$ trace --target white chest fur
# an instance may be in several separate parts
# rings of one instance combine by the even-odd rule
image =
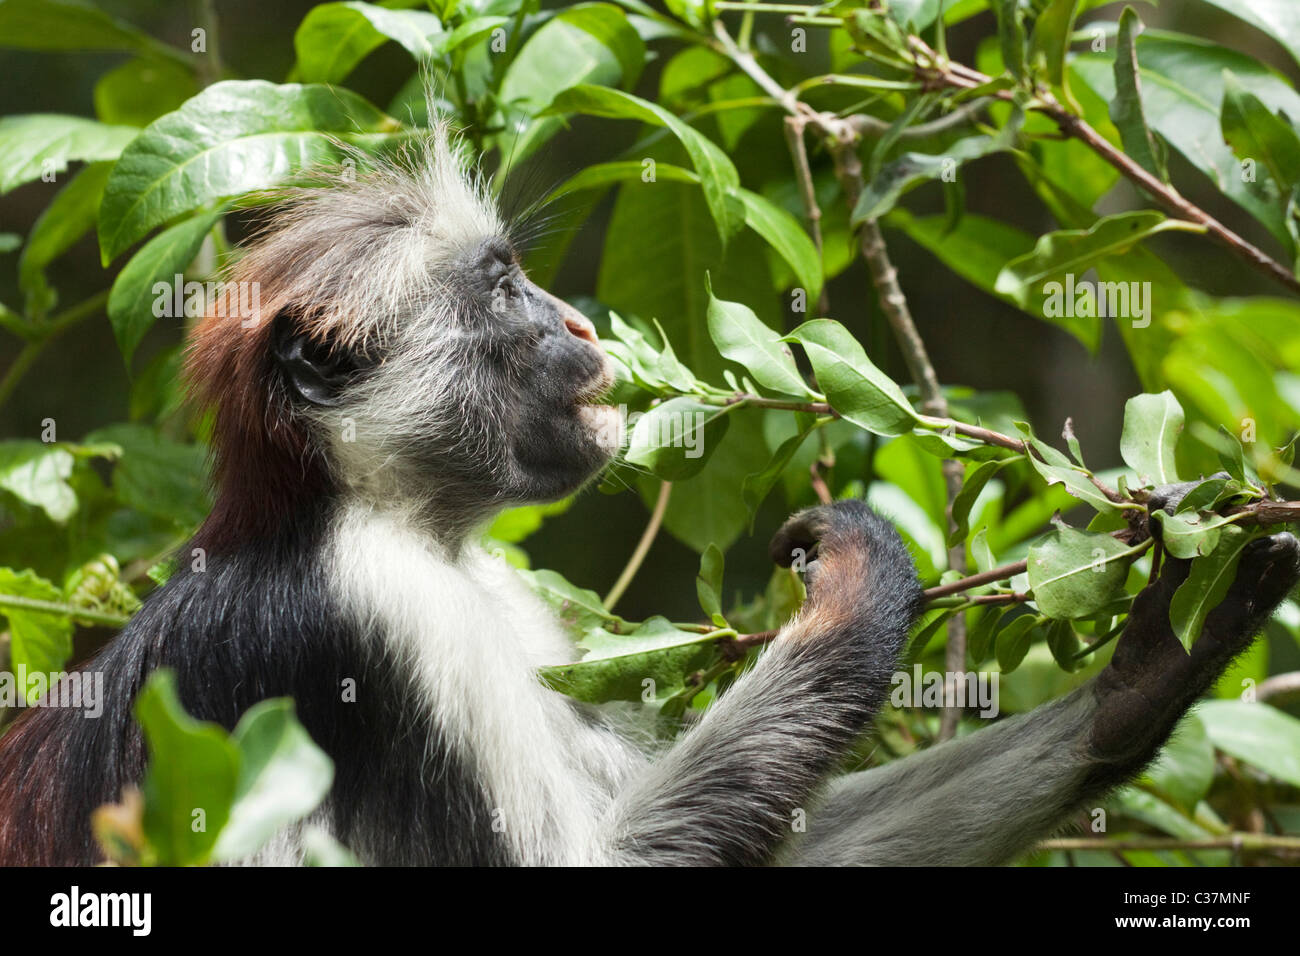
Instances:
[[[590,769],[615,763],[621,750],[606,734],[585,724],[562,697],[539,684],[536,666],[570,660],[570,645],[547,610],[506,564],[475,548],[453,563],[398,515],[358,507],[343,512],[327,548],[327,563],[343,605],[365,632],[402,663],[454,748],[469,756],[492,810],[492,821],[483,821],[526,862],[577,863],[597,860],[599,819],[608,802],[608,787]]]

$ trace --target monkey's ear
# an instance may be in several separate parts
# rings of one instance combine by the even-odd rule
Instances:
[[[348,356],[335,354],[327,347],[313,340],[301,332],[288,312],[282,311],[274,318],[271,333],[273,355],[293,392],[308,403],[319,406],[332,407],[341,404],[343,391],[356,367]]]

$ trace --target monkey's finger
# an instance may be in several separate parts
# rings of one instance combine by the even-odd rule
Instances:
[[[1280,603],[1300,580],[1300,543],[1291,533],[1281,533],[1251,542],[1243,551],[1234,581],[1226,597],[1207,617],[1204,636],[1215,641],[1235,641],[1243,646],[1258,632]]]
[[[820,540],[830,527],[832,506],[819,506],[803,510],[790,517],[774,535],[769,546],[769,553],[773,561],[780,566],[789,567],[800,559],[808,560]]]

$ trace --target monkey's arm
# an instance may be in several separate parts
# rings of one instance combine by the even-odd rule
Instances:
[[[801,550],[812,559],[806,573],[810,596],[801,614],[784,629],[752,670],[741,677],[688,733],[659,761],[618,795],[610,816],[609,840],[618,861],[653,864],[745,864],[766,862],[790,831],[795,811],[807,809],[813,792],[879,707],[921,601],[911,559],[894,529],[860,502],[848,501],[800,513],[784,526],[772,543],[773,559],[789,566]]]
[[[985,865],[1010,861],[1062,824],[1068,815],[1136,775],[1159,751],[1181,716],[1204,693],[1251,640],[1300,577],[1300,549],[1292,535],[1278,535],[1249,545],[1227,598],[1210,615],[1190,654],[1185,652],[1169,627],[1169,601],[1188,573],[1189,562],[1167,560],[1159,580],[1140,594],[1110,664],[1092,681],[1061,700],[907,759],[838,780],[810,821],[807,837],[791,850],[789,861],[802,864]]]

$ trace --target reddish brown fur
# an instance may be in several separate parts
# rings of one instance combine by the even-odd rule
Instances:
[[[272,320],[285,303],[284,294],[261,283],[261,309],[253,320],[221,315],[213,305],[191,335],[185,370],[197,405],[214,411],[210,441],[216,499],[212,511],[194,540],[194,546],[220,552],[289,520],[298,505],[322,492],[328,483],[324,462],[311,445],[304,424],[295,417],[285,392],[276,375],[270,344]],[[235,281],[260,281],[256,275],[240,269]]]

